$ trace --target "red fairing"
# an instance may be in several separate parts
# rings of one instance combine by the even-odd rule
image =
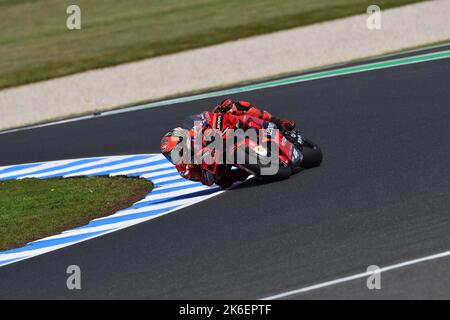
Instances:
[[[268,126],[268,122],[256,117],[251,116],[247,114],[240,116],[230,113],[223,114],[209,113],[208,111],[208,118],[210,118],[210,128],[213,130],[222,130],[227,127],[232,128],[237,128],[237,127],[245,129],[248,128],[253,128],[257,130],[263,129],[263,128]],[[280,154],[280,161],[284,162],[287,166],[292,163],[292,155],[294,147],[291,142],[288,141],[281,132],[280,130],[276,130],[272,138],[268,138],[264,133],[262,142],[267,142],[268,139],[272,140],[279,146]],[[229,134],[225,134],[224,137],[225,137]]]
[[[267,122],[260,118],[251,116],[247,113],[243,115],[237,115],[233,113],[224,113],[202,112],[203,125],[202,129],[203,137],[202,144],[203,148],[201,151],[203,155],[210,155],[217,160],[219,156],[214,150],[207,150],[210,152],[204,153],[208,148],[208,144],[211,139],[207,139],[208,134],[220,134],[225,139],[231,131],[230,129],[240,128],[244,129],[253,128],[257,130],[263,129],[260,132],[263,142],[271,141],[279,146],[280,154],[278,159],[286,165],[292,164],[293,145],[286,139],[273,123]],[[206,185],[211,185],[215,183],[225,187],[236,181],[243,179],[247,174],[241,170],[236,171],[232,173],[228,165],[215,162],[208,164],[203,161],[202,164],[187,164],[181,163],[176,166],[181,176],[187,179],[200,182]],[[251,149],[255,148],[258,144],[250,140],[246,140],[242,142],[248,144]]]
[[[266,121],[271,121],[272,115],[268,112],[261,109],[253,105],[247,101],[240,101],[234,102],[230,99],[225,99],[221,104],[217,106],[213,109],[213,113],[229,113],[240,116],[245,115],[245,114],[254,117],[262,119]]]
[[[290,165],[292,162],[292,158],[293,148],[294,148],[293,144],[286,139],[281,133],[282,132],[278,131],[276,139],[277,142],[278,140],[278,144],[280,152],[280,161],[284,162],[286,165]]]
[[[249,115],[250,114],[237,115],[230,113],[221,114],[209,112],[203,112],[202,114],[205,121],[211,129],[222,131],[225,127],[232,128],[252,128],[259,129],[263,128],[265,120]]]
[[[217,183],[222,186],[226,187],[232,184],[234,181],[241,180],[249,174],[239,172],[241,173],[232,172],[225,170],[224,165],[193,164],[188,164],[181,162],[175,166],[177,170],[183,178],[210,186],[214,183]],[[213,131],[220,132],[224,128],[235,128],[239,121],[243,127],[253,127],[257,129],[262,128],[263,121],[259,119],[248,116],[238,116],[230,113],[224,114],[220,114],[209,112],[203,112],[202,117],[204,122],[203,127],[203,133],[204,137],[211,133]],[[202,143],[204,147],[202,151],[203,153],[207,148],[205,139]],[[191,130],[191,134],[193,137],[193,131]]]

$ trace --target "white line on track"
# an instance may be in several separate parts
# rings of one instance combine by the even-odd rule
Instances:
[[[315,290],[359,279],[367,277],[376,273],[380,273],[402,268],[412,265],[424,262],[438,259],[450,256],[450,251],[443,252],[431,255],[416,259],[410,260],[389,266],[383,267],[375,271],[364,272],[341,278],[305,287],[288,291],[274,295],[261,299],[262,300],[274,300],[291,296]]]

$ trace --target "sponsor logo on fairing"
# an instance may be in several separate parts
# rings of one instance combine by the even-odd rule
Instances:
[[[216,129],[221,130],[222,130],[223,117],[224,116],[221,115],[217,116],[216,121]]]
[[[275,131],[274,128],[275,130],[275,125],[273,123],[269,123],[267,128],[265,132],[268,137],[273,137]]]

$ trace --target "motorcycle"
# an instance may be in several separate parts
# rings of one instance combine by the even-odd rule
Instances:
[[[217,113],[207,113],[208,119],[205,119],[205,113],[189,117],[183,123],[183,127],[188,130],[192,129],[197,132],[205,132],[205,126],[213,131],[216,136],[220,136],[223,142],[232,139],[232,143],[227,145],[223,148],[216,148],[206,152],[209,161],[201,161],[202,169],[207,171],[214,175],[225,167],[230,170],[234,167],[241,169],[258,178],[263,179],[279,180],[288,178],[293,174],[303,169],[307,169],[319,166],[323,158],[322,152],[318,145],[311,140],[303,137],[302,151],[284,136],[282,131],[278,129],[274,123],[262,121],[262,128],[248,128],[253,134],[246,134],[242,137],[233,135],[240,126],[239,122]],[[202,142],[202,158],[205,156],[205,150],[210,148],[207,143]],[[246,161],[237,161],[239,152],[242,157]],[[223,161],[225,157],[234,161]],[[272,170],[275,162],[276,168]]]

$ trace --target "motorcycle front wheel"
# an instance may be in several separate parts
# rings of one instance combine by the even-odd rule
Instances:
[[[246,151],[248,160],[253,160],[248,163],[244,165],[241,165],[258,178],[272,180],[280,180],[289,178],[293,172],[291,167],[287,167],[282,165],[279,166],[277,172],[271,175],[264,175],[263,168],[270,168],[270,158],[259,155],[259,157],[255,157],[254,153],[250,153],[247,149]]]

